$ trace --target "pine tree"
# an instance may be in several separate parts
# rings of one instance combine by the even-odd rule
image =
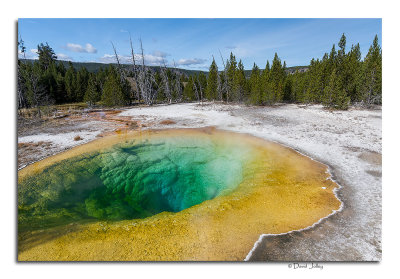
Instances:
[[[104,105],[107,106],[118,106],[125,105],[127,102],[126,97],[123,92],[122,87],[120,82],[120,78],[118,78],[118,75],[114,67],[110,66],[110,68],[106,81],[104,85],[103,92],[101,99]]]
[[[344,57],[346,53],[345,51],[346,43],[346,37],[344,33],[343,33],[338,44],[339,47],[338,56],[340,58]]]
[[[81,67],[83,68],[80,68],[76,75],[76,101],[79,102],[83,101],[83,98],[86,92],[87,86],[88,84],[89,74],[86,68],[85,67]]]
[[[300,79],[298,71],[295,71],[291,76],[292,81],[291,82],[291,94],[290,98],[292,102],[297,103],[298,101],[298,97],[297,97],[299,89],[299,81]]]
[[[340,49],[339,49],[337,57],[337,65],[336,70],[341,82],[340,85],[341,85],[341,89],[348,93],[352,81],[352,77],[350,63],[349,58],[350,58],[348,54],[347,55],[345,50],[346,44],[346,38],[344,34],[342,34],[341,38],[338,45]]]
[[[201,91],[202,98],[203,100],[205,96],[205,92],[207,87],[207,79],[206,75],[202,72],[201,71],[198,75],[197,80],[200,91]]]
[[[67,101],[70,102],[75,102],[76,100],[77,93],[76,92],[76,72],[71,62],[69,62],[69,67],[67,71],[66,72],[64,80],[65,80],[65,88],[67,96]]]
[[[240,60],[238,64],[238,69],[236,70],[235,77],[234,81],[235,81],[234,85],[234,89],[236,98],[236,100],[240,102],[244,100],[244,99],[248,94],[246,77],[245,76],[244,66],[241,60]]]
[[[39,63],[42,70],[43,71],[47,70],[50,65],[56,61],[57,57],[55,54],[53,49],[49,46],[47,42],[45,46],[42,42],[41,44],[37,46],[37,51]]]
[[[56,84],[56,90],[55,94],[56,98],[56,102],[60,104],[67,102],[67,97],[65,87],[65,82],[64,78],[65,74],[65,69],[63,66],[59,66],[60,64],[63,65],[60,61],[57,66],[53,75],[55,76]]]
[[[328,62],[328,68],[329,78],[333,70],[334,69],[336,68],[337,60],[337,53],[335,49],[335,44],[333,44],[331,51],[329,55]]]
[[[323,78],[323,74],[321,62],[320,63],[319,59],[315,60],[313,58],[310,63],[309,69],[307,73],[308,77],[308,85],[307,89],[306,94],[304,97],[304,101],[307,103],[317,102],[321,102],[322,97],[324,88]]]
[[[250,85],[250,96],[249,100],[251,104],[257,105],[261,105],[263,103],[262,96],[262,84],[259,67],[254,63],[250,77],[249,83]]]
[[[288,102],[292,102],[294,101],[292,91],[292,84],[293,76],[291,75],[287,77],[284,82],[284,90],[283,101]]]
[[[237,100],[237,96],[234,95],[235,91],[235,81],[237,66],[236,58],[231,51],[230,56],[229,63],[227,63],[227,73],[228,83],[228,87],[230,91],[228,95],[227,93],[227,101],[232,100]]]
[[[366,106],[370,106],[373,104],[382,104],[382,54],[381,49],[378,43],[378,39],[377,34],[364,60],[362,72],[361,83],[361,90],[362,100]]]
[[[342,82],[335,69],[332,73],[330,77],[329,85],[325,88],[324,93],[325,94],[324,99],[324,105],[327,107],[338,109],[344,109],[342,110],[348,109],[350,101],[350,99],[347,95],[345,91],[342,87]]]
[[[268,60],[265,68],[262,72],[261,77],[261,82],[262,98],[263,102],[267,104],[271,104],[274,103],[274,99],[275,99],[274,95],[274,91],[273,87],[271,83],[270,76],[270,65]]]
[[[208,77],[206,90],[205,93],[206,98],[210,101],[212,100],[216,100],[218,97],[218,68],[214,58],[213,56],[213,60],[210,66],[209,71]]]
[[[84,97],[84,101],[88,103],[89,103],[90,107],[100,100],[100,95],[97,86],[96,82],[96,78],[94,74],[90,74],[88,84]]]
[[[360,84],[361,70],[362,66],[361,59],[361,55],[359,43],[354,46],[352,46],[350,52],[347,57],[347,70],[348,80],[347,85],[345,89],[349,96],[352,102],[358,102],[361,100],[359,84]]]
[[[189,76],[188,82],[185,84],[183,93],[184,97],[184,99],[188,101],[192,101],[196,100],[195,92],[194,89],[194,85],[193,76]]]
[[[283,84],[285,75],[281,62],[276,52],[275,54],[270,72],[270,76],[269,80],[270,80],[273,92],[273,100],[274,102],[278,102],[282,100],[283,96]]]

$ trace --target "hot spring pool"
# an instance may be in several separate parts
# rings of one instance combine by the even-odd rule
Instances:
[[[243,259],[261,233],[278,233],[300,228],[310,225],[339,207],[340,203],[332,192],[336,185],[327,179],[326,167],[287,148],[249,136],[210,129],[184,129],[174,130],[131,133],[104,138],[41,161],[19,171],[18,203],[19,260],[228,260]]]
[[[252,149],[236,141],[221,141],[214,137],[201,138],[190,136],[176,137],[175,136],[127,140],[103,149],[60,161],[46,168],[38,174],[29,177],[19,184],[19,213],[21,230],[53,226],[80,220],[117,220],[145,218],[164,211],[177,212],[224,194],[232,192],[243,180],[243,166],[251,156]]]

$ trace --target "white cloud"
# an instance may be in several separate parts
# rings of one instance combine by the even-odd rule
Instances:
[[[67,55],[66,55],[62,53],[57,53],[59,54],[56,54],[58,60],[70,61],[74,60],[72,58]]]
[[[97,49],[95,48],[89,43],[86,44],[85,47],[82,46],[78,44],[71,43],[67,43],[66,47],[65,48],[70,51],[74,52],[87,53],[97,53]]]
[[[192,59],[181,59],[177,61],[177,65],[187,66],[194,65],[204,64],[207,60],[206,59],[194,58]]]
[[[115,57],[115,55],[111,54],[104,54],[103,57],[99,58],[99,61],[102,63],[116,63],[117,61]],[[128,56],[118,55],[118,56],[120,63],[125,64],[130,63],[128,62],[130,58],[129,56]]]
[[[25,52],[25,57],[24,54],[20,51],[22,50],[18,50],[18,58],[21,59],[25,59],[23,58],[30,59],[38,59],[37,50],[38,49],[32,49],[28,52]]]
[[[122,29],[120,29],[120,32],[127,33],[129,31]]]
[[[158,66],[163,64],[164,61],[167,64],[168,61],[164,57],[168,55],[165,53],[160,52],[158,53],[154,52],[153,54],[145,54],[144,57],[144,61],[145,65],[154,66]],[[104,54],[103,57],[99,58],[99,61],[103,63],[115,63],[117,62],[114,54]],[[132,56],[128,55],[118,55],[119,60],[121,64],[132,64]],[[140,54],[135,54],[135,60],[137,64],[141,64],[142,62],[142,55]],[[159,55],[154,55],[157,54]]]
[[[159,65],[164,62],[167,63],[166,59],[165,58],[164,60],[165,56],[158,56],[150,54],[145,54],[144,57],[145,64],[150,65]],[[137,60],[140,61],[142,60],[142,56],[140,55],[135,55],[135,59],[139,59]]]
[[[88,53],[97,53],[97,49],[92,46],[91,44],[87,43],[86,45],[86,49]]]
[[[157,57],[159,57],[166,58],[164,57],[169,56],[169,54],[162,51],[157,51],[157,50],[153,52],[153,55]]]
[[[164,63],[168,66],[173,67],[175,63],[168,61],[165,57],[170,55],[166,53],[161,51],[155,51],[151,54],[144,54],[144,61],[145,65],[152,66],[159,66],[164,64]],[[176,66],[181,66],[199,68],[208,68],[209,65],[204,64],[208,60],[197,58],[191,59],[181,59],[176,62]],[[105,54],[98,60],[102,63],[116,63],[115,54]],[[128,55],[118,55],[119,60],[121,64],[132,64],[132,56]],[[142,54],[135,54],[135,60],[137,65],[141,65],[142,61]]]

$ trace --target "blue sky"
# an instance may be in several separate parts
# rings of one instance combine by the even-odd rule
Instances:
[[[35,50],[38,44],[48,42],[60,59],[81,62],[100,62],[104,63],[115,62],[111,41],[115,46],[122,62],[130,63],[129,32],[131,35],[135,52],[139,52],[139,38],[142,39],[146,64],[151,65],[158,65],[164,61],[167,65],[173,65],[175,60],[177,67],[189,69],[207,70],[214,56],[219,67],[222,66],[219,49],[226,60],[231,52],[235,53],[238,62],[241,58],[246,69],[251,69],[254,62],[264,69],[267,60],[272,61],[275,52],[289,66],[308,65],[312,58],[321,58],[325,52],[329,52],[333,44],[337,44],[343,32],[347,38],[347,51],[353,44],[360,43],[362,57],[366,55],[374,37],[377,33],[381,46],[382,19],[46,19],[18,19],[18,33],[24,41],[27,49],[27,58],[36,58]],[[142,58],[138,54],[136,59]]]

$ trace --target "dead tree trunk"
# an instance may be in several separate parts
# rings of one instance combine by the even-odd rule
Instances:
[[[121,85],[124,82],[125,78],[125,72],[124,72],[120,63],[116,48],[115,47],[113,43],[112,44],[112,40],[111,42],[114,52],[117,62],[118,67],[118,71],[120,78]]]
[[[138,75],[138,82],[141,94],[144,101],[148,106],[152,105],[154,101],[157,94],[157,91],[153,89],[153,83],[155,83],[155,78],[153,72],[150,70],[146,69],[144,59],[144,52],[142,44],[142,40],[140,39],[141,54],[142,58],[142,62],[141,69]]]
[[[169,84],[169,78],[168,80],[167,70],[164,59],[163,60],[163,67],[162,69],[160,65],[160,70],[164,86],[165,95],[167,99],[169,104],[173,103],[172,102],[172,96]]]
[[[136,66],[134,52],[132,41],[130,35],[130,43],[131,51],[133,66],[133,77],[136,84],[136,97],[138,101],[138,104],[140,101],[140,93],[138,85],[138,83],[137,79],[138,79]]]
[[[17,90],[18,106],[18,110],[26,106],[26,103],[24,91],[26,91],[26,88],[25,81],[22,75],[22,72],[20,63],[23,63],[25,66],[24,62],[20,62],[18,58],[17,65],[17,71],[18,79]],[[25,57],[26,48],[24,45],[24,41],[23,41],[21,36],[20,35],[20,39],[18,42],[18,47],[20,48],[24,58],[24,61],[26,61],[26,55]]]
[[[222,89],[225,91],[226,95],[226,101],[228,104],[229,96],[229,90],[230,90],[228,85],[227,70],[223,57],[220,51],[219,49],[219,51],[224,68],[224,80],[222,85]]]
[[[177,70],[176,65],[174,60],[174,67],[175,83],[174,81],[175,86],[175,90],[177,94],[176,99],[177,102],[181,102],[182,98],[182,90],[180,82],[181,73]]]
[[[198,78],[198,76],[196,76],[197,81],[199,85],[200,97],[200,102],[202,106],[203,104],[203,90],[201,84],[201,83]]]
[[[199,103],[200,105],[200,95],[197,88],[196,82],[194,79],[193,85],[195,89],[195,93]]]
[[[21,71],[21,67],[18,62],[17,69],[18,80],[17,83],[17,89],[18,107],[18,111],[25,106],[24,91],[25,89],[24,82]]]
[[[36,108],[39,119],[40,117],[41,119],[42,115],[40,107],[43,103],[45,96],[45,92],[39,81],[39,76],[38,76],[32,72],[31,72],[29,76],[30,81],[33,100],[33,106]]]

